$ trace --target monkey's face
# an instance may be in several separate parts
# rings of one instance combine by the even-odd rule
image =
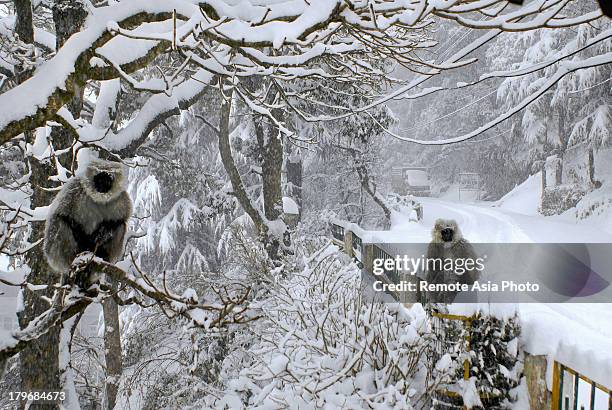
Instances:
[[[436,242],[450,243],[461,239],[461,234],[458,227],[457,223],[453,220],[438,219],[435,224],[432,234],[432,239]]]
[[[441,228],[440,235],[443,242],[452,242],[454,238],[454,233],[455,235],[454,229],[450,227],[446,227],[442,229]]]
[[[96,191],[102,193],[106,193],[110,191],[113,186],[114,176],[110,173],[106,171],[102,171],[98,173],[93,177],[93,184]]]
[[[123,185],[124,181],[124,176],[122,166],[118,163],[99,160],[93,160],[87,167],[85,174],[82,178],[82,185],[94,201],[100,203],[105,203],[117,197],[124,189]]]

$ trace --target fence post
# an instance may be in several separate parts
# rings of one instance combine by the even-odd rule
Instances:
[[[561,369],[560,364],[556,361],[554,361],[553,374],[553,385],[551,405],[550,409],[555,410],[561,408],[560,404],[561,398],[560,390],[562,381],[561,378]]]
[[[525,351],[524,362],[524,374],[526,379],[529,396],[529,401],[530,409],[542,409],[551,408],[551,394],[548,389],[546,384],[547,362],[547,357],[544,355],[532,355],[526,352]],[[553,393],[555,387],[553,385]]]
[[[411,307],[415,303],[421,303],[422,301],[420,297],[421,293],[419,289],[419,285],[420,279],[417,275],[403,274],[399,274],[399,280],[402,281],[414,284],[416,287],[416,292],[401,292],[401,296],[399,301],[408,307]]]
[[[362,253],[363,253],[362,257],[363,261],[362,261],[365,271],[371,274],[373,274],[373,251],[374,247],[373,244],[363,244],[362,242]]]
[[[345,251],[348,256],[352,258],[353,257],[352,238],[353,233],[347,229],[345,227],[344,240]]]

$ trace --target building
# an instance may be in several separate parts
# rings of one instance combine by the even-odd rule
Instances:
[[[429,179],[429,170],[425,167],[396,167],[392,168],[391,176],[392,178],[392,191],[401,195],[411,195],[419,197],[428,197],[431,193],[431,185]]]

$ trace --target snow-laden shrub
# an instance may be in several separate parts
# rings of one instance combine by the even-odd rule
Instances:
[[[445,318],[432,318],[435,322],[435,343],[431,344],[433,350],[429,355],[430,379],[437,378],[438,382],[433,395],[434,408],[446,409],[467,407],[471,409],[511,409],[516,399],[516,389],[519,385],[523,369],[519,347],[520,324],[517,316],[499,317],[489,314],[477,313],[468,321]],[[469,369],[469,378],[465,381],[464,364],[466,362]],[[457,394],[449,394],[445,392],[453,392]]]
[[[422,219],[423,213],[423,208],[421,204],[411,195],[401,195],[393,193],[387,195],[386,200],[388,204],[391,209],[404,217],[405,215],[409,215],[409,219],[412,221],[417,221]]]
[[[426,400],[423,384],[425,370],[423,353],[426,347],[426,317],[422,309],[407,310],[399,304],[387,304],[369,301],[362,295],[360,271],[331,245],[327,244],[313,253],[296,252],[296,270],[279,275],[260,302],[262,318],[250,328],[250,343],[242,349],[235,349],[226,359],[226,369],[239,368],[239,372],[226,381],[227,391],[217,400],[206,400],[208,405],[218,408],[361,408],[411,409],[417,400]],[[303,251],[313,244],[296,244],[296,249]]]
[[[586,193],[586,191],[578,187],[566,185],[548,188],[543,192],[542,201],[540,207],[540,213],[547,216],[560,214],[567,210],[575,207],[579,201],[583,198]]]
[[[471,322],[470,355],[470,375],[477,380],[476,385],[479,393],[488,398],[483,401],[486,409],[506,409],[511,408],[511,404],[515,399],[512,391],[518,386],[522,373],[522,364],[519,360],[519,353],[518,344],[520,329],[518,317],[500,318],[488,315],[479,315]]]
[[[421,408],[429,402],[432,387],[427,381],[426,351],[431,338],[427,317],[420,305],[409,310],[398,304],[386,304],[372,301],[362,292],[361,273],[352,262],[325,238],[311,235],[299,228],[293,233],[293,252],[284,256],[282,266],[271,265],[261,243],[253,239],[244,227],[235,225],[227,244],[227,257],[220,277],[252,285],[253,291],[250,306],[256,308],[259,319],[247,324],[234,326],[218,334],[208,334],[199,329],[188,329],[180,321],[166,320],[158,314],[150,315],[139,314],[137,321],[132,320],[133,336],[142,334],[143,338],[131,337],[124,350],[133,357],[125,363],[127,371],[123,378],[124,403],[130,402],[134,408],[232,409],[255,408],[309,408],[402,409]]]

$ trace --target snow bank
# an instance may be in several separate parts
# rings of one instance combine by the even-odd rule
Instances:
[[[575,304],[571,305],[557,304],[522,304],[519,311],[522,327],[522,333],[521,337],[526,351],[534,355],[547,355],[549,359],[548,386],[552,386],[552,359],[566,365],[602,385],[608,387],[612,387],[612,329],[612,304]]]
[[[612,149],[604,149],[595,153],[595,180],[601,182],[601,187],[588,193],[579,201],[575,207],[568,210],[556,218],[567,220],[587,226],[591,226],[594,229],[606,231],[608,233],[612,233]]]
[[[531,176],[525,181],[516,187],[499,200],[495,205],[496,206],[502,209],[525,215],[539,215],[538,210],[542,191],[541,188],[541,172],[538,173]]]

